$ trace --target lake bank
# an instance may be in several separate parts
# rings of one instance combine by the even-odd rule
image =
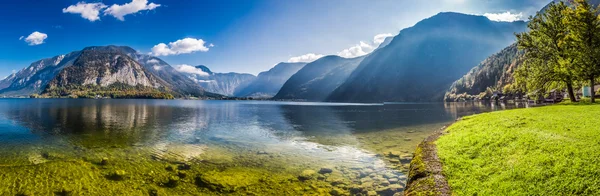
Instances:
[[[468,116],[448,127],[440,137],[433,142],[439,161],[442,166],[444,175],[453,194],[462,195],[562,195],[579,194],[594,195],[600,193],[597,185],[600,181],[600,173],[598,173],[600,152],[600,121],[597,120],[600,115],[600,105],[574,105],[568,104],[524,109],[502,111]],[[411,169],[418,165],[416,159],[411,164]]]

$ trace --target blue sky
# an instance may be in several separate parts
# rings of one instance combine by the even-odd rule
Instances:
[[[309,61],[321,55],[338,54],[350,57],[367,53],[378,44],[374,36],[395,35],[402,29],[413,25],[419,21],[443,11],[450,11],[481,15],[488,13],[501,18],[525,18],[547,4],[549,0],[430,0],[424,1],[402,0],[218,0],[211,1],[184,0],[20,0],[16,1],[3,1],[0,9],[0,79],[8,75],[14,70],[22,69],[34,61],[82,49],[87,46],[102,45],[128,45],[141,52],[157,55],[172,65],[206,65],[216,72],[240,72],[256,74],[272,67],[278,62],[295,61]]]

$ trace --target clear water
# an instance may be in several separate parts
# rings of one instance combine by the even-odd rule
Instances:
[[[0,195],[29,194],[53,194],[97,195],[108,194],[137,195],[195,195],[223,193],[230,194],[270,194],[277,193],[300,194],[391,194],[403,191],[410,155],[418,143],[430,134],[464,115],[518,107],[514,105],[491,105],[479,103],[377,104],[351,104],[244,101],[141,100],[11,99],[0,99],[0,188]],[[125,175],[117,175],[115,171],[124,171]]]

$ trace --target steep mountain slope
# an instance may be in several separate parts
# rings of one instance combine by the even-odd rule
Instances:
[[[525,31],[525,22],[494,22],[485,17],[455,13],[441,13],[418,23],[414,26],[403,30],[387,46],[375,51],[364,59],[344,84],[337,88],[327,99],[328,101],[351,102],[418,101],[442,101],[445,93],[452,83],[466,73],[476,64],[492,54],[514,42],[514,33]]]
[[[454,101],[461,98],[469,99],[480,94],[480,93],[484,92],[489,88],[502,90],[507,85],[512,83],[514,79],[513,76],[514,71],[523,63],[523,52],[518,50],[516,44],[514,44],[491,56],[472,69],[464,76],[452,84],[451,87],[445,96],[445,101]]]
[[[235,97],[243,97],[266,98],[274,97],[288,79],[306,65],[306,63],[279,63],[274,67],[267,71],[259,73],[256,79],[247,86],[234,93]]]
[[[67,96],[76,95],[80,96],[92,93],[98,93],[98,91],[110,91],[109,95],[116,94],[114,91],[126,90],[137,91],[134,93],[156,93],[160,92],[169,93],[172,91],[167,88],[168,84],[147,71],[144,67],[117,47],[91,47],[83,50],[72,66],[67,67],[60,71],[58,75],[49,82],[43,93],[49,96]]]
[[[216,73],[212,72],[209,68],[203,65],[200,65],[195,67],[201,70],[206,74],[186,73],[188,77],[197,82],[201,86],[208,92],[210,92],[228,96],[234,96],[234,93],[248,86],[252,82],[257,78],[253,74],[236,73],[232,72],[228,73]]]
[[[518,50],[517,44],[512,44],[512,45],[489,57],[474,68],[461,78],[453,83],[445,96],[445,101],[455,101],[463,99],[472,99],[477,97],[489,88],[496,90],[503,91],[506,86],[511,84],[515,81],[513,75],[515,70],[523,63],[523,52]],[[592,5],[600,5],[600,0],[588,0]],[[554,0],[555,3],[562,1],[569,5],[572,3],[568,0]],[[549,4],[540,10],[543,12],[551,5]]]
[[[198,84],[194,80],[190,79],[187,75],[178,71],[170,65],[162,60],[156,57],[138,53],[134,53],[133,57],[141,64],[151,73],[166,82],[168,88],[174,90],[180,94],[188,96],[188,95],[200,97],[208,96],[209,97],[216,97],[220,96],[213,93],[202,88],[202,86]]]
[[[79,56],[80,52],[76,51],[65,55],[61,55],[50,58],[40,60],[33,63],[28,67],[19,71],[19,72],[12,74],[0,82],[0,96],[28,96],[35,93],[40,93],[48,83],[51,80],[63,69],[73,64],[74,60]]]
[[[273,99],[294,99],[314,101],[323,101],[332,92],[345,81],[356,68],[363,59],[365,57],[360,57],[348,59],[337,56],[326,56],[306,65],[289,79],[283,86],[278,93]]]
[[[47,89],[48,84],[53,81],[54,87],[66,88],[81,85],[85,86],[96,85],[101,87],[106,84],[116,84],[128,86],[133,85],[139,86],[148,89],[158,87],[172,92],[172,94],[180,96],[189,95],[201,97],[209,96],[214,97],[219,95],[205,92],[202,87],[183,74],[177,71],[165,62],[158,58],[140,53],[129,47],[123,46],[94,46],[67,54],[45,59],[32,63],[29,67],[18,72],[8,77],[0,82],[0,96],[28,96],[32,94],[38,94]],[[103,65],[99,65],[97,61],[101,61],[109,64]],[[77,61],[80,67],[72,68]],[[92,81],[92,78],[96,78],[96,81]]]

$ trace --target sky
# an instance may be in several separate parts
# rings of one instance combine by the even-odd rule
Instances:
[[[353,57],[368,54],[386,37],[395,35],[403,29],[440,12],[457,12],[486,16],[491,19],[501,21],[523,20],[547,4],[550,0],[430,0],[424,1],[402,0],[177,0],[20,0],[1,2],[0,10],[0,79],[26,67],[35,61],[83,49],[88,46],[115,45],[129,46],[143,53],[157,56],[175,67],[183,65],[205,65],[215,72],[235,72],[256,74],[269,69],[280,62],[308,62],[325,55],[339,55],[345,57]]]

